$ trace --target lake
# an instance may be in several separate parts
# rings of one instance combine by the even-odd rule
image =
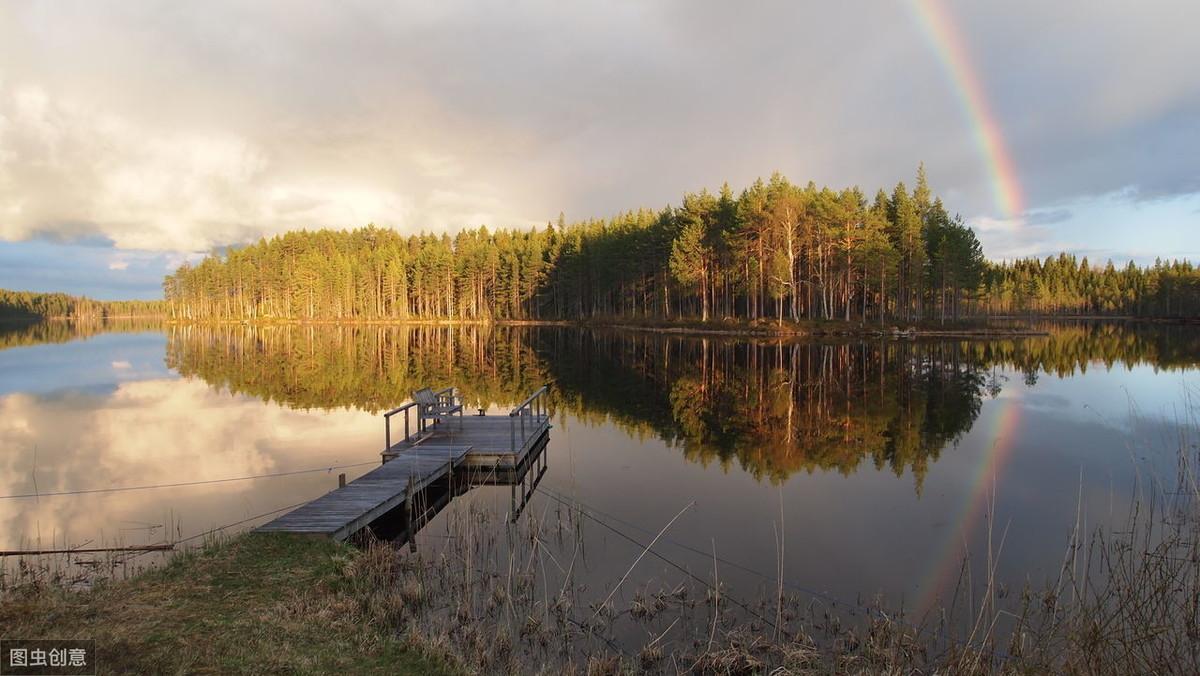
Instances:
[[[646,559],[631,568],[627,590],[671,582],[687,571],[708,575],[718,558],[722,583],[748,596],[776,586],[779,576],[792,591],[852,607],[873,596],[918,613],[948,604],[958,588],[977,588],[991,556],[999,584],[1010,590],[1057,577],[1073,530],[1120,525],[1134,503],[1171,498],[1180,447],[1194,444],[1200,379],[1200,328],[1173,325],[1078,321],[1036,325],[1048,335],[1005,339],[771,340],[564,327],[446,326],[128,326],[86,331],[61,324],[3,327],[0,341],[0,550],[135,545],[200,538],[213,528],[241,531],[334,488],[342,471],[352,479],[378,464],[383,444],[382,411],[400,405],[419,387],[456,385],[472,410],[502,411],[548,383],[553,417],[545,473],[519,519],[547,519],[565,504],[579,505],[597,518],[582,534],[587,553],[576,571],[599,590],[623,575],[658,531],[677,517]],[[480,486],[455,499],[417,535],[416,546],[436,550],[465,516],[488,512],[499,525],[512,507],[510,487]]]

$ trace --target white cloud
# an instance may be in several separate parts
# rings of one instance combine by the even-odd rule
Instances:
[[[69,238],[96,235],[109,238],[118,249],[195,252],[297,228],[352,227],[373,223],[410,230],[445,229],[501,220],[522,225],[531,220],[515,216],[494,187],[475,180],[474,193],[429,188],[421,201],[406,195],[381,176],[362,171],[341,172],[271,159],[292,151],[267,148],[231,130],[157,129],[105,110],[52,96],[39,87],[24,87],[11,92],[0,91],[0,119],[6,120],[0,140],[0,206],[8,215],[0,220],[0,239],[19,240],[40,235]],[[456,160],[446,155],[418,154],[413,161],[419,175],[448,180],[463,173]],[[119,256],[109,263],[109,270],[126,270],[130,260]]]
[[[1057,239],[1053,227],[1032,223],[1027,216],[1004,219],[985,217],[970,218],[967,224],[975,230],[987,257],[994,261],[1009,260],[1034,256],[1039,257],[1062,251],[1072,251],[1080,248],[1078,244]]]
[[[0,142],[7,180],[0,187],[0,203],[20,203],[18,214],[0,221],[0,238],[21,239],[40,234],[75,236],[99,234],[110,238],[118,248],[145,249],[197,249],[210,245],[215,237],[238,235],[250,197],[242,189],[263,172],[266,158],[247,141],[229,133],[181,132],[156,133],[118,115],[67,99],[57,100],[40,88],[24,87],[11,92],[0,92],[0,114],[9,120]],[[117,260],[109,265],[112,270],[124,270],[128,261]]]
[[[130,263],[126,260],[119,260],[113,260],[108,263],[108,269],[114,271],[123,271],[127,269]]]
[[[1025,223],[1024,219],[1019,217],[1015,218],[1007,218],[977,217],[970,222],[971,226],[980,233],[1014,233],[1019,231],[1024,227]]]
[[[185,263],[194,264],[198,263],[203,260],[205,254],[194,252],[189,253],[183,252],[173,252],[164,256],[164,262],[163,269],[167,271],[173,271],[177,269]]]
[[[412,158],[424,175],[435,178],[454,177],[463,173],[463,168],[456,158],[451,155],[425,151],[420,151],[412,153]]]

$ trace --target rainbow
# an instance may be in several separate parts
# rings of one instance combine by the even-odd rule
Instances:
[[[954,582],[961,569],[964,543],[969,542],[972,531],[981,523],[987,508],[993,485],[997,482],[1006,462],[1009,458],[1020,426],[1021,405],[1018,399],[1002,398],[996,402],[999,407],[998,413],[994,416],[992,428],[988,436],[992,441],[968,482],[967,498],[953,527],[948,530],[945,540],[935,550],[934,564],[918,590],[922,599],[917,608],[918,618],[935,607],[941,593]],[[1001,537],[997,531],[996,538]]]
[[[988,103],[981,80],[973,66],[951,16],[938,0],[913,0],[912,5],[919,28],[925,34],[949,76],[973,131],[973,135],[988,169],[996,206],[1004,218],[1015,218],[1023,212],[1023,197],[1014,164],[1003,141],[1002,134]]]

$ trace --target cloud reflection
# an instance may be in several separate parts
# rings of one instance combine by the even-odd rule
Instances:
[[[0,496],[211,480],[374,460],[380,443],[377,419],[358,411],[305,412],[221,392],[198,380],[160,380],[120,383],[110,393],[62,392],[50,397],[17,392],[0,398]],[[0,548],[90,540],[96,543],[160,541],[165,536],[184,536],[317,496],[335,485],[335,475],[314,474],[152,490],[0,500]],[[164,529],[122,530],[129,525],[162,524]],[[345,470],[353,478],[370,467]]]

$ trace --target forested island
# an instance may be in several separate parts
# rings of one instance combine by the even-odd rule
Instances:
[[[529,230],[466,229],[454,234],[405,236],[373,225],[350,231],[295,231],[209,256],[198,265],[184,265],[164,281],[164,295],[174,320],[330,320],[335,321],[616,319],[786,321],[833,319],[860,322],[907,322],[1018,313],[1093,315],[1194,316],[1200,313],[1200,272],[1189,262],[1158,263],[1151,267],[1096,265],[1072,255],[989,264],[973,231],[932,194],[922,167],[911,192],[903,182],[869,199],[856,187],[839,190],[794,184],[777,174],[736,194],[729,188],[685,194],[678,206],[630,211],[606,220],[552,223]]]

